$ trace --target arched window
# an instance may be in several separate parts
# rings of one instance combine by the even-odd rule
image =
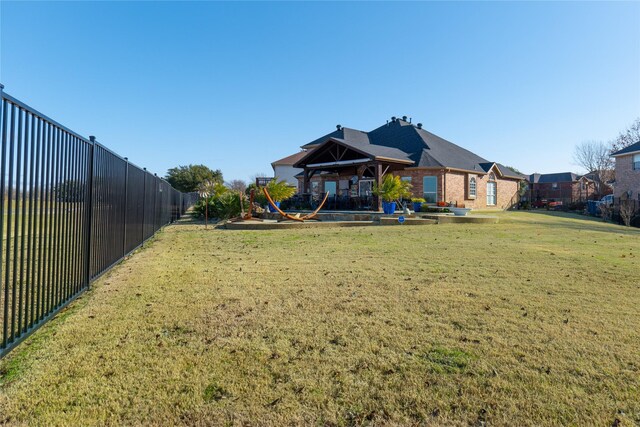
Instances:
[[[487,205],[490,206],[495,206],[497,203],[497,184],[495,181],[495,174],[491,173],[489,176],[487,184]]]
[[[475,198],[476,196],[476,179],[475,177],[471,177],[469,181],[469,194],[470,198]]]

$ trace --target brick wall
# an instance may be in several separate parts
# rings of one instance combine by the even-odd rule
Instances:
[[[616,157],[615,172],[615,179],[614,196],[619,197],[626,196],[626,191],[631,191],[632,193],[630,198],[634,200],[639,200],[640,194],[640,170],[633,170],[633,160],[634,154],[629,155]]]
[[[437,185],[437,200],[447,202],[463,204],[467,207],[475,209],[493,208],[500,209],[507,209],[517,202],[518,180],[501,179],[496,175],[497,196],[495,206],[487,206],[487,183],[490,175],[478,175],[470,173],[440,170],[424,169],[406,169],[393,172],[396,176],[411,178],[412,190],[413,197],[423,198],[423,176],[434,176],[438,178]],[[315,176],[310,181],[319,183],[319,192],[323,192],[325,180],[336,181],[340,179],[348,179],[354,174],[350,173],[345,175]],[[471,198],[469,194],[469,181],[472,177],[476,178],[476,198]],[[302,192],[302,179],[299,177],[299,192]]]
[[[444,174],[444,170],[431,170],[409,169],[395,172],[393,174],[402,177],[410,177],[412,186],[412,196],[418,198],[422,198],[424,190],[423,185],[423,176],[434,176],[438,177],[437,194],[438,201],[442,201],[444,192],[444,183],[443,178]]]
[[[518,180],[512,180],[496,178],[497,195],[496,206],[487,206],[487,183],[490,175],[478,175],[462,172],[444,171],[416,169],[409,169],[393,173],[399,176],[410,176],[412,180],[412,192],[414,197],[423,197],[423,176],[438,176],[438,201],[452,202],[465,205],[467,207],[477,209],[491,208],[504,209],[510,208],[513,204],[517,202]],[[476,195],[475,199],[470,197],[468,182],[472,177],[476,177]]]

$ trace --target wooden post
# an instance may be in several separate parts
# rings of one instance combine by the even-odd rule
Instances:
[[[375,163],[376,177],[377,186],[379,189],[382,183],[382,164],[378,162]],[[380,211],[382,210],[382,198],[381,196],[377,196],[377,210]]]
[[[309,175],[309,171],[305,166],[304,170],[303,179],[303,194],[307,194],[310,192],[309,183],[310,185]]]

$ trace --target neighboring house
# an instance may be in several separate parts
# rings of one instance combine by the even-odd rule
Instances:
[[[385,124],[369,132],[338,126],[336,130],[302,146],[306,153],[292,166],[303,171],[297,175],[299,193],[319,195],[328,191],[341,201],[333,206],[361,206],[349,201],[370,198],[375,182],[380,182],[385,174],[390,173],[411,182],[414,197],[424,197],[428,203],[451,202],[471,208],[509,208],[518,203],[518,185],[525,177],[498,163],[491,162],[461,147],[439,137],[423,129],[421,124],[413,125],[405,116],[401,119],[394,117]],[[374,210],[381,201],[375,200],[374,204],[366,205]]]
[[[302,172],[302,169],[292,166],[303,157],[306,153],[306,151],[301,151],[271,163],[272,167],[274,171],[274,176],[289,183],[290,185],[294,186],[298,186],[298,180],[296,177],[296,175]]]
[[[588,174],[583,176],[570,172],[561,172],[563,173],[541,174],[535,173],[529,176],[529,191],[532,204],[534,205],[547,202],[561,202],[564,204],[568,204],[576,202],[583,202],[597,197],[596,184],[592,176]]]
[[[615,159],[615,177],[614,196],[617,198],[627,198],[640,201],[640,141],[627,147],[611,154]]]

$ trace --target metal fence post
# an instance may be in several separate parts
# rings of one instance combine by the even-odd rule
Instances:
[[[123,207],[124,211],[123,218],[123,251],[122,253],[124,257],[127,252],[126,236],[127,220],[127,208],[128,184],[129,164],[128,157],[124,157],[125,163],[125,174],[124,185],[125,189],[124,194],[124,200]]]
[[[90,151],[88,166],[88,177],[86,203],[88,203],[87,210],[87,219],[86,254],[85,264],[86,271],[85,273],[86,287],[90,289],[91,275],[92,243],[93,225],[93,190],[94,182],[93,177],[94,173],[95,149],[96,140],[95,136],[90,136],[89,153]]]
[[[0,183],[0,239],[4,239],[4,235],[3,224],[4,226],[5,174],[6,146],[6,123],[7,117],[5,104],[3,96],[3,90],[4,86],[0,83],[0,129],[2,137],[1,146],[2,144],[2,157]],[[0,343],[0,350],[6,349],[7,345],[8,324],[9,316],[8,309],[9,287],[8,283],[5,283],[3,300],[4,308],[2,315],[2,331],[0,331],[1,338]],[[1,241],[0,242],[0,291],[3,291],[1,284],[3,251]],[[11,226],[8,223],[7,227]]]
[[[145,224],[146,203],[146,196],[147,190],[146,192],[147,174],[147,169],[143,168],[144,175],[143,188],[143,199],[142,220],[142,233],[141,244],[144,245],[145,239],[145,229],[146,223]]]

